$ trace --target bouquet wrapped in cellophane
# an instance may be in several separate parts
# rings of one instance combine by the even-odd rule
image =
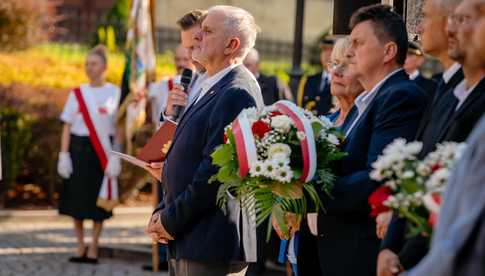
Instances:
[[[373,211],[371,215],[376,216],[383,211],[392,210],[409,222],[409,236],[414,236],[418,234],[424,234],[430,236],[437,218],[441,201],[441,195],[445,188],[449,177],[450,171],[457,160],[461,155],[465,147],[465,143],[446,142],[437,145],[436,150],[430,153],[422,160],[417,159],[422,147],[422,142],[412,142],[408,143],[403,139],[396,139],[384,149],[383,153],[372,166],[371,179],[378,181],[385,181],[384,185],[377,189],[368,199]]]
[[[300,220],[308,211],[311,205],[314,212],[324,208],[319,197],[319,191],[330,193],[335,177],[331,169],[332,162],[342,158],[345,154],[338,148],[342,137],[326,117],[317,117],[288,101],[280,101],[271,106],[267,106],[259,112],[256,108],[249,108],[242,111],[236,120],[226,127],[224,137],[225,142],[212,153],[213,163],[219,167],[219,172],[210,180],[221,182],[217,198],[219,206],[224,209],[229,199],[234,196],[242,202],[243,206],[254,211],[258,225],[271,216],[276,220],[281,230],[287,236],[289,232],[286,214],[294,214],[296,221],[293,227],[298,228]],[[272,225],[268,223],[268,231]]]

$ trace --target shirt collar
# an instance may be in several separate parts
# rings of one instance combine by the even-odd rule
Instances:
[[[409,77],[411,80],[415,80],[419,75],[420,74],[419,70],[415,70],[414,72],[409,75]]]
[[[468,89],[466,88],[467,84],[466,79],[464,79],[457,85],[453,91],[454,96],[458,99],[458,104],[456,109],[458,109],[466,99],[476,87],[477,86],[479,82],[476,83],[476,84],[469,88]]]
[[[360,115],[374,98],[377,91],[384,83],[386,81],[393,75],[402,70],[404,69],[400,68],[399,68],[390,73],[385,77],[378,83],[369,91],[365,91],[358,96],[357,96],[355,100],[355,104],[358,109]]]
[[[208,74],[201,86],[203,91],[201,92],[204,93],[206,92],[211,88],[218,82],[228,73],[233,69],[238,66],[241,64],[233,64],[221,70],[209,78]]]
[[[448,83],[454,75],[461,67],[461,65],[460,64],[455,62],[455,63],[446,70],[444,72],[442,76],[443,79],[445,83]]]

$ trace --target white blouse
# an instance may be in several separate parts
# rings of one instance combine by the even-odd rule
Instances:
[[[109,116],[110,126],[109,134],[115,136],[115,131],[116,119],[121,93],[120,89],[116,86],[110,83],[107,83],[101,87],[93,87],[88,84],[81,85],[81,90],[85,93],[89,93],[93,96],[92,98],[96,101],[98,108],[97,108],[99,116]],[[60,118],[65,123],[71,124],[71,134],[79,136],[89,136],[89,131],[80,112],[77,99],[76,98],[73,91],[71,91]]]

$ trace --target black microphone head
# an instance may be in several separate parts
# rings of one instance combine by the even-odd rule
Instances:
[[[184,68],[181,75],[181,84],[184,88],[185,91],[187,91],[187,89],[192,79],[192,75],[193,73],[191,69],[190,69]]]

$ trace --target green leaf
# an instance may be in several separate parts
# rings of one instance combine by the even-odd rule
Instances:
[[[232,160],[233,152],[233,147],[229,144],[225,144],[218,146],[215,151],[211,154],[213,164],[217,165],[220,167],[224,166]]]

